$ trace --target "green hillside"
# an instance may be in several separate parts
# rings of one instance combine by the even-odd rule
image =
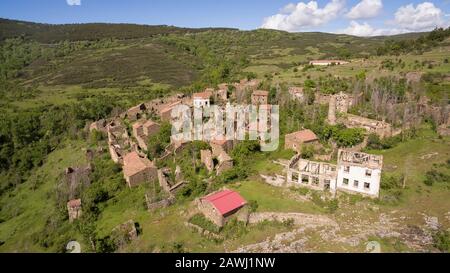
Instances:
[[[230,251],[271,238],[280,233],[293,230],[292,223],[263,223],[247,227],[232,225],[223,231],[224,241],[210,240],[186,228],[185,223],[194,199],[211,190],[203,179],[207,177],[205,169],[191,164],[201,144],[194,143],[186,153],[162,162],[170,167],[175,160],[186,169],[190,179],[189,186],[175,205],[165,210],[148,213],[144,206],[143,193],[154,190],[150,184],[133,189],[126,188],[121,168],[110,161],[105,136],[87,133],[86,126],[92,121],[110,117],[139,103],[177,93],[190,94],[218,84],[235,82],[245,78],[259,78],[263,83],[258,87],[269,91],[270,102],[281,105],[280,121],[281,139],[287,133],[306,128],[313,130],[328,150],[330,140],[348,148],[363,141],[360,131],[326,124],[327,106],[313,103],[316,92],[335,94],[341,91],[350,94],[362,94],[360,104],[350,109],[351,113],[390,122],[398,129],[413,111],[407,111],[424,95],[430,107],[446,107],[450,94],[450,29],[438,29],[432,32],[368,38],[322,33],[292,33],[270,30],[243,31],[223,28],[186,29],[169,26],[152,26],[125,24],[96,24],[52,25],[0,19],[0,252],[64,252],[66,241],[79,240],[83,248],[92,252],[91,243],[97,244],[97,252],[113,251],[108,241],[112,228],[132,218],[139,223],[142,230],[141,238],[125,249],[132,252]],[[379,238],[389,251],[446,251],[447,230],[450,226],[447,216],[450,205],[449,137],[438,136],[437,126],[444,123],[431,115],[421,116],[420,122],[400,136],[383,140],[373,140],[369,152],[384,155],[386,174],[380,200],[344,196],[334,203],[320,198],[315,193],[276,188],[262,183],[259,174],[274,174],[282,169],[272,161],[291,158],[292,153],[282,148],[268,155],[257,152],[247,141],[232,154],[237,167],[223,176],[213,177],[219,186],[226,185],[238,191],[248,200],[257,201],[256,211],[296,212],[325,215],[350,229],[354,226],[350,219],[371,225],[383,215],[405,216],[405,232],[413,239],[415,229],[423,225],[422,212],[441,219],[442,242],[435,238],[432,245],[406,246],[397,238]],[[102,151],[93,163],[95,169],[92,186],[82,194],[90,206],[83,221],[72,224],[68,222],[65,203],[57,194],[57,186],[66,167],[86,164],[85,152],[87,148]],[[320,237],[322,231],[305,236],[310,240],[312,250],[345,252],[362,251],[363,243],[351,246],[341,241],[330,243]],[[304,86],[308,102],[301,104],[291,101],[288,90],[291,86]],[[308,62],[315,59],[343,59],[351,62],[347,65],[312,67]],[[410,72],[418,72],[423,77],[410,84],[406,78]],[[376,101],[376,95],[382,98],[382,103]]]

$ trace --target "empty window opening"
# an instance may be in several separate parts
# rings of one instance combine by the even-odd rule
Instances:
[[[302,183],[304,184],[308,184],[309,182],[309,176],[305,175],[302,175]]]
[[[343,180],[343,184],[346,185],[350,184],[349,183],[349,179],[345,178]]]

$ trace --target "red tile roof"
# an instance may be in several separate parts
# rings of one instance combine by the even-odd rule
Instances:
[[[214,144],[222,146],[228,143],[229,140],[225,139],[213,139],[210,141],[213,145]]]
[[[81,205],[81,199],[73,199],[75,200],[71,200],[67,203],[68,207],[73,208],[80,207]]]
[[[291,134],[286,135],[286,137],[291,138],[295,138],[295,140],[302,142],[309,142],[318,140],[318,138],[315,134],[315,133],[310,130],[307,129],[307,130],[298,131]]]
[[[212,96],[212,92],[210,91],[204,91],[206,92],[195,93],[193,94],[193,98],[196,99],[208,99]]]
[[[124,174],[128,177],[136,174],[148,168],[154,167],[154,165],[151,161],[146,158],[143,158],[139,156],[136,152],[133,152],[126,154],[123,160],[124,162],[123,170]]]
[[[218,210],[221,215],[224,215],[247,204],[247,203],[240,194],[234,191],[230,190],[225,190],[209,195],[201,199],[209,202]]]

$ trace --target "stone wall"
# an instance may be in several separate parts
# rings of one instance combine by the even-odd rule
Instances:
[[[212,157],[212,152],[209,150],[201,150],[201,161],[206,167],[209,172],[212,172],[214,169],[214,163]]]
[[[151,212],[161,208],[165,208],[170,206],[175,203],[176,200],[175,197],[171,196],[162,200],[156,202],[152,202],[146,193],[145,198],[146,198],[147,210]]]
[[[200,211],[204,216],[210,220],[215,224],[220,227],[223,227],[225,223],[225,218],[218,212],[214,206],[207,201],[202,201],[202,199],[198,199],[197,204]]]
[[[143,183],[153,181],[157,179],[157,169],[153,167],[150,167],[146,169],[129,177],[126,177],[126,180],[130,188],[137,186]]]

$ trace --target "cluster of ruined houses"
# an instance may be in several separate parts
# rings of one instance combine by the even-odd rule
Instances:
[[[394,136],[400,133],[400,130],[394,130],[392,125],[384,121],[376,120],[354,115],[348,113],[349,109],[353,106],[362,94],[355,96],[342,92],[333,95],[316,92],[315,95],[315,103],[322,105],[329,105],[328,117],[327,120],[329,124],[334,125],[338,123],[344,124],[347,128],[364,128],[369,133],[374,133],[378,135],[382,138]],[[305,102],[306,96],[303,88],[299,87],[289,87],[289,93],[292,99],[302,102]]]
[[[123,174],[130,188],[142,183],[157,180],[169,197],[161,200],[155,200],[146,194],[147,205],[150,210],[171,205],[174,201],[174,193],[185,185],[178,167],[173,182],[168,169],[157,169],[154,163],[145,156],[148,138],[159,132],[161,125],[148,117],[158,115],[161,121],[171,121],[173,108],[181,104],[200,108],[212,105],[229,103],[231,99],[240,100],[236,97],[239,92],[231,92],[231,90],[251,92],[251,104],[261,107],[268,106],[270,92],[258,89],[260,85],[260,80],[243,80],[232,85],[231,89],[229,84],[220,84],[217,89],[210,88],[189,97],[180,94],[168,98],[154,100],[134,107],[110,120],[103,120],[92,123],[90,129],[108,133],[108,145],[112,160],[123,165]],[[316,161],[302,159],[300,153],[306,145],[321,147],[318,137],[310,130],[301,130],[285,136],[285,148],[294,150],[298,153],[286,164],[287,176],[284,182],[285,186],[294,186],[305,187],[317,190],[329,191],[334,195],[339,191],[362,194],[371,197],[378,197],[384,157],[360,152],[360,147],[337,151],[337,164],[322,162],[331,160],[331,155],[324,158],[315,157]],[[328,124],[341,123],[351,128],[363,128],[369,133],[374,133],[383,138],[398,134],[389,123],[348,114],[349,110],[359,98],[342,92],[334,95],[326,95],[316,92],[316,103],[329,105]],[[224,189],[197,200],[198,209],[216,225],[222,226],[232,217],[244,218],[249,216],[246,209],[247,202],[235,191]],[[214,139],[208,141],[211,148],[201,151],[201,161],[209,172],[219,175],[223,172],[233,167],[233,161],[228,153],[237,145],[237,140],[224,140]],[[81,213],[81,200],[75,199],[68,202],[70,219],[76,219]],[[290,87],[289,92],[293,100],[304,101],[306,97],[302,87]],[[166,149],[166,156],[183,148],[186,143],[171,139],[171,143]],[[132,122],[132,135],[130,136],[123,122],[124,118]],[[347,62],[326,62],[319,61],[310,64],[317,65],[344,64]],[[247,124],[249,130],[254,129],[251,124]]]
[[[300,155],[302,148],[308,145],[314,146],[317,151],[321,146],[318,137],[310,130],[306,129],[285,135],[285,149],[292,149],[298,153],[286,165],[287,171],[287,175],[284,186],[295,186],[311,188],[311,189],[329,191],[334,195],[339,191],[344,191],[350,193],[357,193],[371,197],[378,197],[380,186],[383,157],[381,156],[367,154],[360,152],[364,144],[352,148],[339,150],[337,153],[338,160],[337,165],[325,162],[331,160],[333,152],[326,156],[315,155],[314,158],[322,161],[314,161],[302,159]],[[395,131],[389,123],[349,114],[348,111],[354,104],[357,99],[355,96],[341,92],[334,95],[325,95],[318,92],[315,95],[315,102],[319,104],[325,104],[329,105],[329,109],[327,122],[332,125],[339,123],[343,124],[349,128],[363,128],[369,134],[373,133],[382,138],[391,137],[401,132],[399,130]],[[305,96],[303,88],[297,87],[290,87],[289,92],[292,99],[304,102]]]
[[[148,117],[159,116],[160,121],[172,121],[172,110],[179,105],[186,105],[190,107],[207,107],[214,103],[221,105],[229,103],[231,99],[236,99],[237,92],[231,92],[231,89],[243,92],[251,92],[251,104],[263,106],[268,104],[268,91],[258,90],[260,80],[249,80],[245,79],[231,85],[227,84],[220,84],[217,89],[209,88],[200,93],[195,93],[190,97],[179,94],[167,98],[153,100],[147,103],[143,103],[131,108],[119,115],[109,120],[102,120],[94,122],[89,127],[90,131],[100,131],[108,134],[108,146],[111,157],[114,162],[122,165],[124,178],[130,188],[151,181],[158,181],[162,189],[166,192],[168,197],[156,199],[150,194],[146,194],[145,198],[149,210],[171,205],[175,200],[174,193],[185,185],[178,166],[173,180],[169,169],[158,169],[152,161],[148,159],[146,155],[148,139],[160,131],[160,124]],[[199,209],[214,222],[220,226],[232,215],[247,204],[238,193],[226,190],[227,194],[218,193],[199,199]],[[201,150],[201,161],[209,172],[219,175],[223,172],[233,167],[233,161],[229,154],[236,144],[236,140],[213,139],[207,141],[211,149]],[[163,157],[176,153],[185,146],[186,142],[171,138],[171,143],[166,149],[166,153]],[[74,203],[69,212],[75,210],[81,215],[81,200],[77,199],[78,206]],[[132,131],[130,135],[125,124],[125,120],[131,122]],[[228,203],[225,208],[221,206],[223,202]],[[75,220],[79,215],[73,214]],[[251,127],[248,123],[246,126]]]

